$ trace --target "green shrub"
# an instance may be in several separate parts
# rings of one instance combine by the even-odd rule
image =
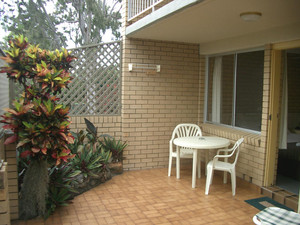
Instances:
[[[52,213],[53,213],[58,206],[66,206],[72,198],[72,194],[77,193],[78,193],[76,189],[74,187],[77,183],[78,182],[76,178],[76,177],[82,172],[78,170],[74,170],[74,169],[71,165],[71,163],[67,162],[69,163],[64,163],[57,166],[53,166],[53,167],[49,169],[49,175],[50,179],[49,184],[49,191],[47,201],[47,211],[45,216],[46,218]]]
[[[124,143],[120,140],[117,141],[115,138],[107,138],[105,136],[102,142],[102,145],[106,152],[111,152],[112,156],[112,162],[121,162],[123,159],[123,151],[127,145],[125,141]]]
[[[43,216],[46,212],[46,201],[48,193],[48,166],[54,164],[59,165],[62,161],[66,162],[70,158],[74,157],[67,145],[73,142],[73,138],[69,130],[70,121],[68,115],[70,107],[59,104],[56,95],[62,91],[71,81],[69,70],[71,66],[70,64],[74,57],[65,49],[52,51],[41,49],[37,46],[29,44],[27,39],[21,35],[16,37],[9,41],[9,48],[5,57],[0,57],[8,64],[1,68],[0,73],[6,73],[9,79],[19,84],[24,88],[23,93],[13,103],[13,108],[5,109],[6,113],[0,117],[4,118],[0,122],[4,123],[3,129],[10,129],[14,134],[5,140],[5,144],[17,142],[17,150],[20,156],[28,158],[29,165],[24,177],[20,195],[19,213],[21,218],[28,219],[38,216]]]
[[[110,157],[111,157],[111,154],[104,151],[97,147],[95,151],[94,148],[91,144],[83,144],[79,151],[78,149],[76,156],[70,161],[70,162],[72,166],[75,170],[80,170],[84,178],[84,179],[88,179],[90,177],[94,178],[96,177],[105,169]]]

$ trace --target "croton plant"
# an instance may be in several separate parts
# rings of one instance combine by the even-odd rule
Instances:
[[[46,160],[50,162],[54,160],[55,164],[59,164],[62,160],[66,161],[73,156],[67,145],[73,142],[73,137],[69,131],[69,126],[70,122],[68,117],[69,107],[58,103],[59,99],[55,96],[63,90],[71,81],[69,70],[71,67],[70,63],[74,58],[66,49],[51,51],[41,49],[37,46],[29,44],[27,39],[22,36],[17,36],[9,42],[9,50],[6,51],[6,56],[1,58],[8,64],[1,68],[1,73],[6,73],[9,79],[21,84],[24,88],[23,94],[13,102],[13,108],[5,109],[6,113],[2,117],[1,123],[7,124],[3,128],[12,130],[14,134],[5,140],[5,144],[17,142],[17,149],[23,157],[29,156],[33,159],[37,159]]]

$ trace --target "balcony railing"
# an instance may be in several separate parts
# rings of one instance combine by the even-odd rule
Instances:
[[[149,13],[155,10],[155,6],[165,1],[166,0],[129,0],[128,3],[128,21],[132,20],[137,17],[143,14],[148,13]]]

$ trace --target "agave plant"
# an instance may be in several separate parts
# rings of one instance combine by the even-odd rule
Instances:
[[[87,143],[82,146],[82,147],[80,151],[78,151],[76,156],[70,161],[72,165],[73,169],[80,170],[82,175],[83,175],[84,179],[95,178],[97,178],[101,172],[105,169],[108,162],[111,156],[111,152],[106,152],[100,148],[98,147],[95,152],[93,145]]]
[[[113,153],[112,154],[112,162],[121,162],[123,159],[123,151],[126,147],[127,145],[125,141],[124,143],[120,140],[117,141],[115,138],[106,138],[106,136],[103,140],[102,145],[105,150],[105,151]]]
[[[53,167],[49,169],[49,175],[50,179],[49,184],[49,191],[47,201],[47,211],[44,217],[46,218],[52,213],[53,213],[58,206],[64,206],[68,205],[74,193],[78,193],[78,191],[73,187],[77,184],[77,180],[76,177],[82,172],[78,170],[74,170],[70,163],[64,163],[57,166],[53,166]]]

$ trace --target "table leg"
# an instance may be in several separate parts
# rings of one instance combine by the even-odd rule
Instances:
[[[176,160],[176,175],[177,179],[180,179],[180,147],[176,146],[176,155],[177,153]]]
[[[207,167],[209,155],[209,150],[207,150],[209,149],[205,150],[205,175],[207,175]]]
[[[196,184],[196,176],[197,160],[198,156],[197,155],[198,152],[197,149],[194,149],[193,152],[193,163],[192,178],[192,188],[195,188]]]
[[[197,163],[198,161],[197,168],[198,177],[200,180],[201,176],[201,152],[196,153],[198,154],[198,156],[197,161],[198,159]],[[198,149],[197,151],[199,151]]]

